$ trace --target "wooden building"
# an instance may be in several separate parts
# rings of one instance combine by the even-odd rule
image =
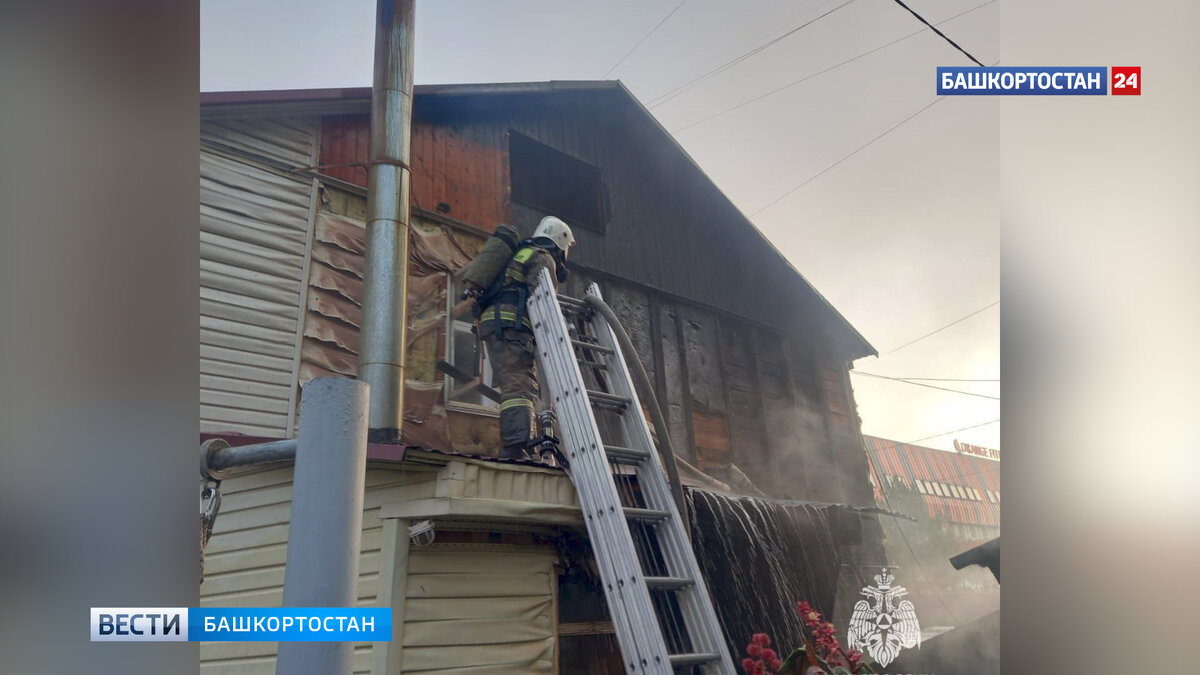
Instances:
[[[876,352],[741,214],[634,97],[619,82],[552,82],[415,87],[404,453],[371,448],[359,602],[406,602],[403,671],[493,666],[491,649],[455,648],[460,664],[436,666],[447,630],[520,645],[522,672],[555,672],[573,639],[595,638],[584,651],[606,644],[602,621],[562,621],[555,567],[564,528],[579,528],[578,511],[571,482],[555,470],[487,460],[498,452],[497,410],[477,389],[491,375],[466,316],[454,316],[453,274],[467,262],[498,223],[513,223],[526,236],[543,215],[554,214],[572,224],[578,243],[571,253],[568,293],[596,280],[630,333],[654,384],[678,452],[698,470],[691,483],[784,499],[869,506],[874,502],[848,370],[854,360]],[[201,102],[201,421],[205,434],[277,438],[293,436],[303,382],[327,374],[354,377],[361,298],[370,89],[205,93]],[[290,469],[276,469],[231,480],[208,554],[203,602],[214,605],[279,603],[290,498]],[[234,643],[204,647],[204,672],[270,672],[274,647]],[[439,526],[436,547],[409,554],[404,522],[432,517]],[[877,524],[838,544],[850,559],[857,553],[879,564]],[[364,644],[355,671],[384,673],[389,667]],[[460,381],[436,370],[443,359],[476,377]],[[510,582],[494,583],[497,569],[520,570]],[[498,585],[512,588],[512,596],[485,595]],[[488,557],[455,555],[463,550],[488,550]],[[421,593],[455,602],[421,603]],[[420,624],[445,621],[435,632]]]

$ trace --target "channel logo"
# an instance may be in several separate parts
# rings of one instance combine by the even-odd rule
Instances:
[[[139,642],[264,641],[329,641],[384,642],[392,640],[392,609],[388,608],[191,608],[124,607],[120,608],[91,608],[90,641]]]
[[[153,642],[188,642],[188,608],[132,607],[124,608],[91,608],[91,641],[105,641],[128,642],[142,641]]]
[[[1107,96],[1111,85],[1113,95],[1140,95],[1141,67],[1112,67],[1111,77],[1108,67],[937,67],[937,94],[942,95],[1041,95],[1072,96]]]

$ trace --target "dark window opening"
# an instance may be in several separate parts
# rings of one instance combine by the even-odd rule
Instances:
[[[510,161],[511,195],[512,200],[534,208],[547,214],[556,216],[571,224],[602,232],[605,228],[605,216],[603,186],[600,169],[536,141],[516,132],[510,132],[509,157]]]

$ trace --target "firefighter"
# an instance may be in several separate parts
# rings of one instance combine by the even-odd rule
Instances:
[[[485,287],[478,269],[489,264],[483,259],[489,248],[496,249],[492,241],[464,271],[463,279],[467,287],[466,295],[475,296],[480,336],[487,346],[501,396],[500,412],[501,458],[528,458],[527,449],[533,434],[535,416],[534,403],[540,392],[534,365],[535,358],[531,323],[527,313],[526,300],[538,284],[541,269],[548,269],[555,284],[565,281],[567,252],[575,240],[570,229],[560,218],[549,216],[542,219],[531,237],[518,243],[506,264]],[[512,239],[502,234],[499,238],[506,243]]]

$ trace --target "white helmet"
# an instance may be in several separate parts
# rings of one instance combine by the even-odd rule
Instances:
[[[552,216],[547,216],[542,219],[532,235],[534,239],[543,237],[550,240],[565,254],[575,241],[572,231],[568,225],[559,218]]]

